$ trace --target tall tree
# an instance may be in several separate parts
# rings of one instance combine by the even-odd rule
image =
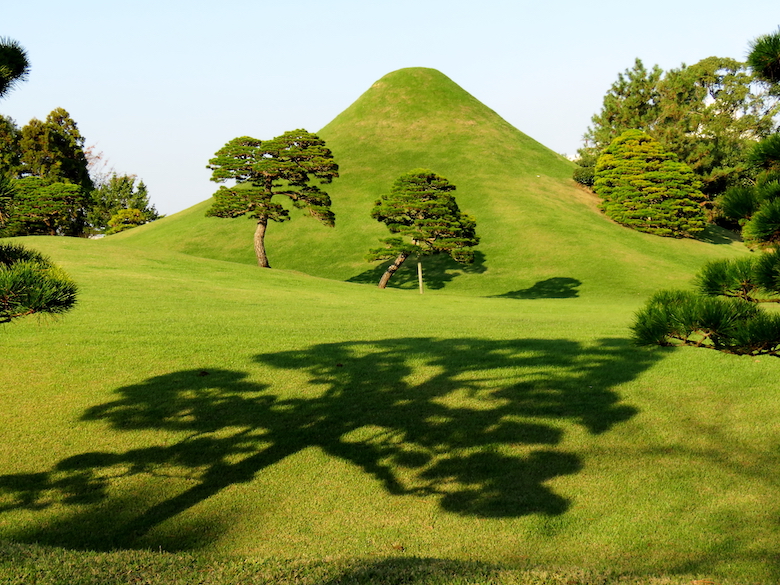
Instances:
[[[619,223],[637,230],[663,236],[680,237],[689,237],[702,230],[705,225],[704,213],[701,206],[704,196],[698,189],[700,183],[687,165],[677,161],[674,154],[666,151],[646,133],[638,130],[628,130],[615,139],[599,158],[596,167],[594,190],[603,199],[602,208],[609,217]]]
[[[84,139],[76,124],[67,111],[61,108],[56,108],[47,117],[45,123],[35,118],[22,128],[20,141],[22,172],[22,176],[37,176],[53,182],[69,182],[91,191],[93,186],[88,170],[88,163],[84,151]]]
[[[0,115],[0,175],[12,177],[18,176],[21,156],[19,141],[20,141],[20,130],[13,119]]]
[[[754,145],[747,155],[756,172],[755,181],[751,184],[729,188],[716,202],[717,207],[724,218],[733,222],[730,227],[736,226],[742,228],[742,234],[747,242],[762,245],[780,243],[780,133],[776,132]],[[747,60],[759,81],[767,87],[770,93],[780,96],[780,28],[777,32],[759,37],[750,44],[751,50]]]
[[[138,213],[132,213],[133,222],[128,222],[126,213],[118,225],[132,227],[150,222],[162,217],[156,210],[154,205],[150,203],[147,188],[142,180],[136,183],[136,177],[131,175],[118,175],[114,173],[95,189],[90,195],[91,202],[87,217],[87,222],[91,230],[98,233],[103,233],[108,229],[112,218],[123,211],[131,209]]]
[[[605,97],[601,113],[593,117],[593,123],[584,136],[585,145],[580,151],[582,165],[586,167],[621,133],[629,129],[643,130],[662,144],[663,148],[674,153],[695,172],[702,183],[702,191],[710,197],[724,191],[727,187],[745,182],[752,175],[746,153],[753,144],[772,133],[776,127],[775,117],[780,111],[780,103],[768,92],[756,89],[754,76],[743,63],[727,58],[709,57],[691,66],[683,66],[663,74],[657,66],[648,73],[638,59],[633,69],[621,75]],[[578,169],[578,180],[583,176],[587,174]]]
[[[462,213],[452,193],[457,189],[445,178],[427,169],[415,169],[397,178],[389,193],[381,196],[376,202],[371,214],[373,218],[385,224],[391,233],[402,236],[381,240],[385,247],[371,250],[366,258],[370,261],[395,259],[380,279],[379,288],[385,288],[391,277],[413,252],[420,256],[445,253],[460,263],[468,264],[474,261],[473,247],[480,241],[476,234],[476,221],[471,217]]]
[[[656,64],[649,72],[638,57],[632,68],[618,74],[618,79],[611,86],[604,98],[601,112],[592,117],[592,126],[588,128],[583,138],[585,152],[597,156],[616,138],[626,130],[635,129],[651,130],[657,122],[660,112],[658,84],[664,73]]]
[[[246,136],[233,139],[217,152],[206,167],[212,170],[212,180],[219,183],[234,181],[234,187],[221,186],[214,196],[215,201],[206,216],[229,218],[247,215],[258,220],[254,238],[254,247],[259,267],[270,267],[265,249],[264,238],[269,221],[283,222],[290,219],[289,211],[273,198],[277,196],[288,197],[295,207],[304,209],[327,226],[333,226],[336,218],[330,208],[331,202],[329,195],[311,181],[316,178],[321,184],[331,183],[338,175],[338,167],[324,141],[317,136],[302,129],[296,129],[266,142]]]
[[[14,88],[16,84],[26,79],[29,73],[30,65],[26,51],[17,41],[4,37],[0,37],[0,97],[2,97]]]

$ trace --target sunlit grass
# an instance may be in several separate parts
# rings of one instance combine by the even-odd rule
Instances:
[[[170,253],[141,250],[107,242],[32,237],[24,241],[53,256],[81,286],[79,307],[58,321],[22,320],[0,329],[3,360],[0,375],[0,538],[72,549],[148,549],[283,560],[431,558],[512,566],[574,567],[595,573],[700,575],[749,582],[772,582],[780,576],[772,551],[780,535],[778,487],[777,364],[772,358],[745,358],[691,348],[641,349],[630,344],[628,327],[642,300],[619,295],[604,299],[566,294],[566,281],[499,298],[388,290]]]

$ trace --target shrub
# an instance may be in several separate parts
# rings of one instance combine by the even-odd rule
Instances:
[[[687,165],[677,161],[672,153],[664,151],[658,142],[645,133],[637,130],[628,130],[616,138],[598,159],[595,175],[594,190],[603,199],[602,210],[611,218],[619,223],[637,230],[657,235],[675,237],[690,237],[705,228],[705,212],[701,204],[705,198],[700,189],[701,183]]]

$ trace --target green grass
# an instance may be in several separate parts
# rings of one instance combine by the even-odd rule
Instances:
[[[410,68],[387,75],[322,131],[340,161],[343,176],[332,187],[338,227],[331,231],[304,217],[269,228],[268,249],[274,271],[254,268],[251,245],[252,220],[204,218],[207,201],[161,221],[98,241],[30,237],[21,241],[52,255],[81,287],[79,306],[60,320],[22,320],[0,328],[0,529],[0,575],[9,582],[87,583],[116,562],[115,582],[202,582],[454,583],[684,583],[696,578],[723,583],[778,582],[780,442],[778,362],[690,348],[637,348],[629,339],[632,316],[658,288],[686,287],[705,261],[748,254],[728,233],[710,230],[705,241],[663,239],[616,226],[597,212],[591,196],[572,185],[571,164],[513,128],[440,73]],[[415,266],[403,267],[388,290],[376,290],[379,273],[361,259],[384,233],[367,215],[374,200],[402,171],[427,166],[457,184],[460,208],[476,216],[482,240],[477,264],[465,270],[441,260],[425,260],[426,295],[416,293]]]
[[[328,186],[336,216],[336,228],[327,228],[293,210],[293,221],[269,225],[266,240],[271,266],[339,280],[376,284],[385,267],[364,261],[368,249],[378,247],[378,240],[389,235],[385,227],[369,217],[372,206],[398,176],[414,168],[429,168],[457,186],[455,194],[462,211],[476,217],[480,242],[476,263],[464,269],[452,260],[426,261],[427,286],[457,294],[482,295],[510,295],[544,282],[578,282],[580,296],[613,295],[615,291],[638,298],[657,288],[687,285],[690,275],[712,258],[730,258],[746,252],[743,246],[719,234],[707,235],[725,243],[715,246],[699,241],[658,238],[616,225],[596,210],[596,200],[570,180],[573,164],[517,130],[445,76],[433,69],[409,68],[387,74],[319,133],[327,142],[339,164],[341,177]],[[110,237],[143,249],[168,249],[203,257],[255,264],[252,240],[254,221],[248,218],[226,219],[204,217],[209,200],[171,217]],[[391,281],[391,287],[416,288],[416,265],[409,261]]]
[[[378,560],[362,559],[298,562],[226,558],[192,554],[143,551],[118,551],[106,553],[83,553],[33,545],[1,544],[0,549],[0,572],[8,585],[107,585],[147,583],[173,585],[274,584],[289,585],[402,585],[603,585],[610,583],[625,585],[688,585],[692,582],[707,585],[712,582],[707,580],[692,581],[693,576],[658,577],[615,574],[607,571],[588,571],[568,568],[548,569],[506,567],[484,563],[424,558],[397,557]]]
[[[640,302],[629,297],[497,298],[388,290],[164,252],[139,251],[115,241],[32,238],[23,241],[52,255],[82,287],[79,308],[59,321],[22,320],[0,329],[4,358],[0,374],[0,538],[15,543],[35,543],[70,550],[159,550],[294,563],[357,559],[438,559],[503,567],[574,567],[593,575],[702,575],[723,582],[771,582],[780,576],[773,545],[779,537],[777,394],[777,362],[687,348],[646,350],[630,345],[628,325]]]

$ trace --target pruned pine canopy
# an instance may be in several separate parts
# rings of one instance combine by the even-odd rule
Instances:
[[[311,182],[314,178],[321,184],[329,183],[338,176],[338,167],[324,141],[317,136],[299,128],[267,141],[244,136],[233,139],[217,152],[209,162],[208,168],[212,170],[212,180],[219,183],[236,181],[232,187],[223,186],[214,194],[215,202],[207,212],[208,216],[228,218],[248,215],[258,220],[258,228],[255,235],[255,249],[260,267],[269,267],[264,248],[264,236],[268,221],[282,222],[290,219],[289,212],[277,201],[273,200],[275,196],[289,197],[295,207],[304,209],[327,226],[334,226],[335,216],[330,208],[331,200],[327,193]]]
[[[396,180],[389,194],[382,196],[376,203],[372,213],[373,218],[386,224],[390,232],[405,237],[382,240],[387,248],[370,251],[373,260],[393,257],[402,251],[415,252],[424,255],[446,253],[459,262],[466,263],[473,262],[474,254],[469,248],[477,245],[479,239],[475,234],[476,222],[472,217],[462,214],[452,193],[456,189],[447,179],[425,169],[416,169],[403,175]]]
[[[319,137],[304,130],[294,130],[268,141],[263,141],[246,136],[236,138],[227,143],[209,162],[208,168],[212,170],[212,180],[216,182],[234,181],[242,187],[221,187],[215,195],[216,201],[207,215],[222,217],[235,217],[246,214],[256,218],[264,217],[272,221],[287,221],[290,213],[271,199],[277,195],[289,197],[297,208],[306,208],[315,217],[327,225],[334,225],[335,217],[330,208],[331,200],[327,193],[311,183],[311,179],[315,178],[321,183],[329,183],[338,176],[338,166],[333,160],[332,154]]]

